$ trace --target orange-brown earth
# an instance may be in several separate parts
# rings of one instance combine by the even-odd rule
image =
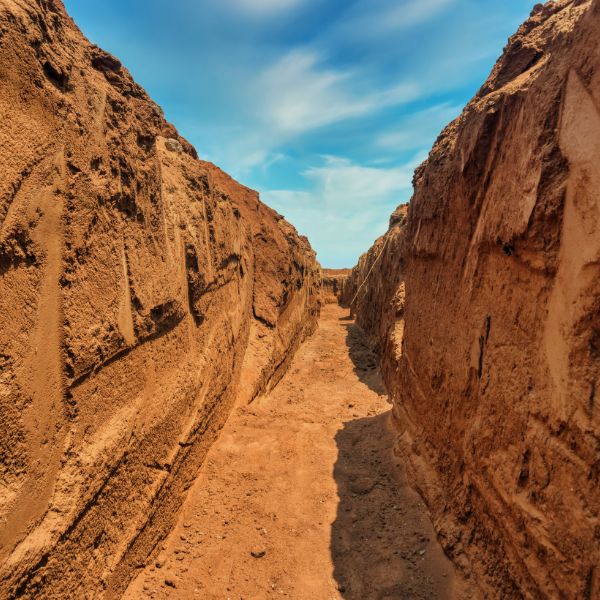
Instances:
[[[600,598],[600,414],[597,397],[600,374],[600,41],[600,0],[560,0],[535,7],[530,18],[514,35],[487,81],[459,118],[445,129],[425,162],[415,173],[415,189],[405,225],[394,219],[391,229],[361,260],[350,278],[344,295],[358,295],[352,310],[380,351],[383,375],[394,402],[394,421],[399,432],[398,449],[409,465],[410,479],[423,494],[444,549],[464,572],[472,573],[487,598]]]
[[[194,149],[164,120],[161,110],[132,79],[118,60],[87,42],[57,0],[0,0],[0,160],[0,415],[0,597],[62,598],[116,597],[125,589],[131,576],[171,528],[185,493],[237,397],[249,400],[268,389],[282,376],[299,344],[316,326],[320,302],[320,269],[308,242],[276,213],[260,203],[256,193],[240,185],[212,165],[198,160]]]
[[[322,284],[323,302],[324,304],[335,303],[339,303],[343,295],[347,279],[351,272],[351,269],[322,269]]]
[[[455,571],[437,541],[422,501],[406,480],[402,463],[393,453],[395,434],[390,424],[390,408],[373,355],[361,331],[338,305],[325,305],[317,333],[298,351],[286,376],[272,392],[249,405],[238,404],[189,493],[175,529],[124,594],[127,600],[171,598],[213,600],[261,600],[269,598],[288,598],[294,600],[323,600],[343,598],[351,600],[477,598],[476,593]]]
[[[0,597],[12,598],[162,597],[421,598],[600,598],[600,418],[597,406],[600,353],[600,0],[560,0],[537,6],[513,38],[482,89],[437,141],[427,161],[416,171],[413,201],[394,212],[388,231],[349,274],[324,272],[324,295],[320,269],[306,239],[244,187],[198,156],[116,59],[86,41],[57,0],[0,0],[0,157],[0,415]],[[333,304],[327,305],[318,334],[294,356],[302,341],[315,331],[321,301],[348,302],[368,338]],[[383,379],[393,400],[393,429],[389,428],[385,395],[368,342],[380,353]],[[210,448],[237,401],[223,437]],[[460,569],[455,574],[441,547]]]

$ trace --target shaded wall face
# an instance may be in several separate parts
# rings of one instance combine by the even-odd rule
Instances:
[[[460,567],[474,572],[484,592],[493,597],[541,596],[592,597],[600,593],[598,527],[600,496],[598,489],[600,418],[596,409],[596,392],[600,370],[598,347],[600,204],[598,200],[600,101],[599,2],[562,1],[537,8],[533,17],[521,27],[480,92],[437,142],[427,162],[417,170],[397,279],[405,278],[404,340],[399,353],[392,354],[388,308],[383,304],[374,319],[366,302],[357,305],[358,316],[380,344],[387,383],[394,396],[394,414],[400,433],[398,450],[408,459],[413,476],[428,503],[446,550]],[[386,259],[393,251],[385,248],[367,289],[383,289],[386,303],[393,295],[386,284]],[[380,239],[370,253],[372,258],[383,245]]]
[[[323,302],[326,304],[343,303],[344,292],[348,277],[349,270],[344,270],[343,274],[333,273],[324,270],[322,277]]]
[[[0,0],[0,113],[4,115],[0,138],[3,169],[0,178],[0,445],[2,488],[0,495],[0,596],[61,598],[100,593],[118,595],[138,563],[142,563],[169,529],[179,505],[220,426],[227,417],[241,380],[254,396],[279,377],[300,341],[316,327],[320,292],[319,269],[310,246],[282,218],[259,202],[257,194],[238,184],[210,164],[199,162],[192,147],[163,119],[161,111],[133,81],[118,60],[88,43],[68,18],[59,2]],[[241,378],[250,353],[255,375]],[[254,346],[256,327],[267,329]],[[278,268],[272,267],[265,255],[278,257]]]

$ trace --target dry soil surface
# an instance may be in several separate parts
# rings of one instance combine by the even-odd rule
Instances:
[[[163,545],[161,553],[132,582],[124,598],[182,598],[248,600],[270,598],[319,599],[421,599],[466,597],[465,582],[459,579],[437,542],[425,508],[418,494],[409,486],[393,452],[394,434],[389,425],[389,406],[372,353],[366,347],[362,333],[341,307],[331,305],[324,307],[318,331],[298,352],[288,373],[273,392],[250,405],[236,408],[207,460],[182,509],[178,525]]]

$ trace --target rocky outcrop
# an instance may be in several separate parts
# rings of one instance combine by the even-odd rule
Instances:
[[[600,413],[597,400],[600,368],[600,0],[560,0],[535,7],[530,18],[512,38],[486,83],[457,120],[448,126],[437,141],[427,161],[416,171],[414,192],[403,234],[392,229],[361,262],[352,279],[365,284],[355,307],[359,320],[381,345],[384,374],[394,400],[394,417],[400,432],[398,449],[407,459],[413,477],[429,507],[444,548],[460,567],[474,574],[486,598],[596,598],[600,596]],[[403,344],[391,343],[390,327],[405,327]]]
[[[322,281],[323,303],[326,304],[332,304],[339,303],[344,294],[345,287],[348,277],[351,273],[351,269],[322,269]]]
[[[247,401],[273,384],[283,372],[295,348],[315,328],[320,302],[320,270],[308,242],[277,214],[259,202],[257,194],[235,182],[211,164],[199,161],[193,148],[164,120],[162,113],[116,59],[86,41],[57,0],[0,0],[0,106],[2,110],[0,196],[0,479],[0,597],[59,598],[116,597],[169,530],[183,496],[238,394]]]

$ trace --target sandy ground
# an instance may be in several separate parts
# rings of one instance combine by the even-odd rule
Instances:
[[[178,525],[163,545],[160,555],[134,579],[124,598],[182,598],[248,600],[287,598],[302,600],[339,599],[423,599],[463,597],[464,587],[438,544],[422,500],[408,485],[393,453],[394,435],[389,426],[389,406],[374,359],[363,340],[362,333],[339,306],[325,305],[317,333],[299,350],[286,377],[272,393],[249,406],[237,407],[212,450],[182,509]]]

